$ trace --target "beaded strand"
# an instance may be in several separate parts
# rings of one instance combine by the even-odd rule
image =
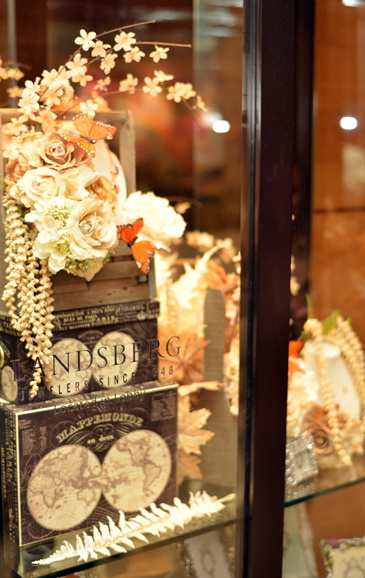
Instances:
[[[6,210],[5,226],[6,230],[6,260],[7,264],[6,276],[7,282],[2,297],[8,309],[12,326],[20,335],[20,340],[25,343],[25,348],[33,361],[39,360],[44,371],[49,367],[50,361],[51,340],[53,327],[53,308],[52,285],[46,259],[40,263],[33,253],[33,247],[36,234],[23,219],[18,210],[17,202],[6,192],[3,199]],[[38,364],[30,382],[30,395],[33,399],[37,394],[41,380],[42,371]]]
[[[345,449],[343,439],[341,436],[337,407],[333,400],[333,394],[330,383],[327,366],[323,352],[323,334],[322,325],[318,319],[310,318],[305,322],[304,329],[312,334],[320,376],[320,381],[324,402],[324,408],[327,415],[328,423],[333,440],[334,447],[340,459],[344,465],[352,465],[351,457],[347,450]]]

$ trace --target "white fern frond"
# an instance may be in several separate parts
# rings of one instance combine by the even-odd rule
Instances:
[[[194,494],[190,494],[189,505],[185,504],[178,498],[174,498],[174,505],[162,504],[158,507],[153,502],[148,509],[140,508],[140,513],[126,521],[125,515],[121,510],[118,525],[108,516],[108,524],[99,523],[99,527],[94,526],[91,531],[91,535],[83,532],[81,536],[76,534],[76,545],[75,549],[69,542],[65,541],[58,550],[45,559],[37,560],[32,564],[46,565],[69,558],[78,557],[78,561],[86,561],[90,558],[97,559],[99,554],[110,556],[110,548],[116,552],[123,553],[128,552],[121,544],[131,549],[136,548],[132,540],[136,539],[148,543],[147,534],[158,537],[177,528],[183,529],[192,521],[216,515],[225,507],[223,503],[235,499],[234,493],[219,500],[218,498],[209,496],[206,492]]]

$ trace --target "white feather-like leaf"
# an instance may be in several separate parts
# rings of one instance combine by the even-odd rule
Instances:
[[[174,498],[174,505],[162,504],[158,507],[153,502],[148,509],[140,508],[140,513],[127,521],[123,512],[119,511],[119,525],[115,524],[111,517],[108,517],[108,524],[99,523],[99,527],[93,526],[91,535],[83,531],[82,538],[76,534],[76,549],[69,542],[64,541],[60,548],[45,559],[34,561],[33,564],[40,565],[47,565],[54,561],[59,561],[72,557],[78,557],[79,561],[86,561],[90,558],[97,559],[99,554],[106,556],[110,555],[110,549],[120,553],[128,552],[120,543],[131,549],[135,548],[133,538],[149,544],[146,534],[158,537],[169,531],[173,531],[178,527],[183,529],[193,520],[212,516],[218,513],[225,507],[223,502],[233,500],[234,494],[230,495],[221,500],[211,497],[206,492],[189,495],[189,505],[185,504],[178,498]]]

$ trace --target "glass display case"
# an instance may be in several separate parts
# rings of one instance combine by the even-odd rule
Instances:
[[[364,494],[363,385],[364,381],[363,277],[363,212],[364,184],[361,176],[363,167],[363,43],[365,10],[363,2],[316,0],[312,3],[298,3],[297,38],[301,45],[297,52],[297,131],[294,170],[293,235],[291,293],[291,341],[289,347],[287,440],[287,485],[284,534],[283,576],[331,577],[364,576]]]
[[[306,71],[311,24],[301,30],[300,3],[239,0],[150,1],[116,2],[38,0],[33,4],[11,1],[0,7],[1,99],[2,149],[5,154],[1,241],[8,259],[0,280],[6,296],[1,309],[0,393],[2,514],[1,576],[20,578],[79,576],[86,578],[206,578],[281,576],[285,459],[289,318],[293,317],[293,341],[303,319],[303,302],[290,312],[293,169],[309,185],[305,141],[299,126],[310,127],[310,96],[301,89],[302,75],[295,76],[295,57]],[[290,454],[294,487],[316,477],[312,452],[293,447]],[[293,221],[300,231],[302,262],[294,252],[297,274],[308,266],[308,188]],[[289,509],[293,525],[306,512]],[[298,474],[307,468],[312,474],[298,481]],[[300,500],[291,493],[289,506]]]

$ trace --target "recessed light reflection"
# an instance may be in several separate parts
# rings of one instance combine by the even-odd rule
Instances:
[[[357,7],[365,5],[365,0],[342,0],[342,4],[345,6]]]
[[[358,122],[356,118],[347,116],[341,118],[340,123],[341,128],[345,129],[346,130],[351,130],[355,129],[358,125]]]
[[[217,133],[227,133],[230,129],[230,124],[228,121],[224,120],[216,120],[212,125],[212,130]]]

